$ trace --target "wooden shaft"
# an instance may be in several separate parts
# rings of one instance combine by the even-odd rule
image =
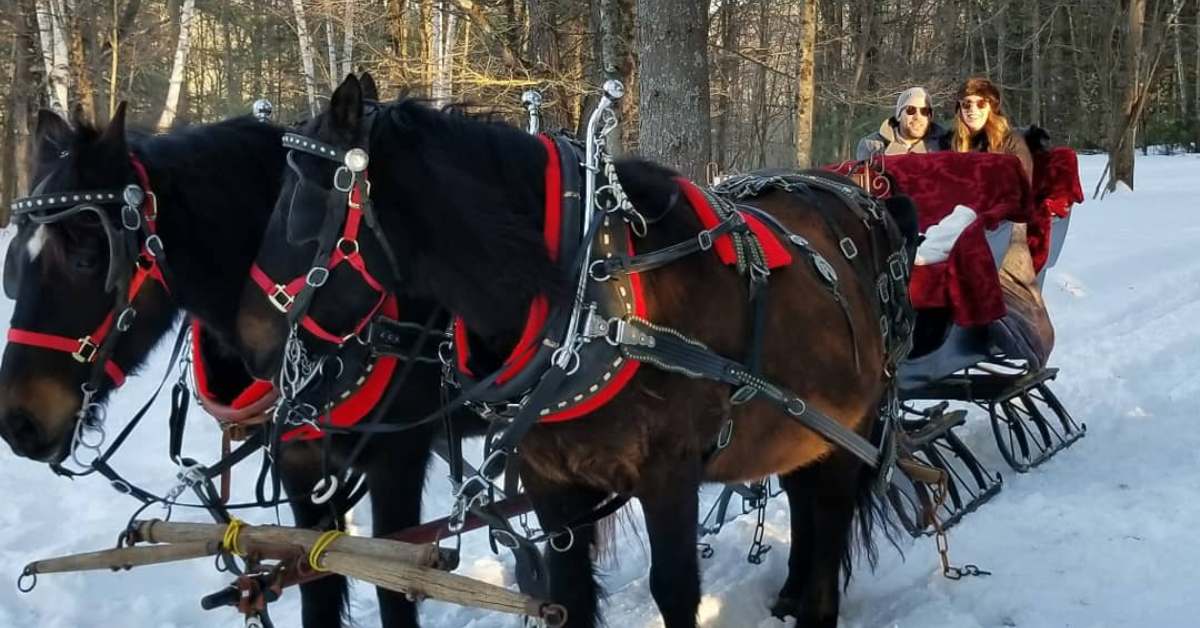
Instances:
[[[219,543],[210,541],[198,541],[176,544],[118,548],[64,556],[33,562],[25,567],[25,573],[39,574],[108,569],[114,570],[138,566],[179,561],[214,555],[220,550]]]
[[[438,548],[431,545],[419,545],[383,539],[360,537],[346,535],[338,537],[328,549],[349,553],[368,555],[388,560],[426,567],[440,568],[444,565]],[[136,535],[139,540],[154,543],[222,542],[227,526],[221,524],[170,522],[157,520],[135,522]],[[312,530],[275,526],[258,526],[244,525],[239,532],[239,539],[243,545],[259,543],[303,546],[307,551],[320,538],[321,532]]]
[[[428,598],[476,608],[545,619],[550,625],[558,626],[565,622],[565,609],[508,589],[455,574],[419,566],[392,561],[382,558],[330,550],[320,558],[320,568],[368,582],[387,589],[407,594],[415,599]]]

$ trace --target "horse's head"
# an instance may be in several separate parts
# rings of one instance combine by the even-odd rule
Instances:
[[[154,200],[143,187],[125,140],[125,107],[123,102],[103,133],[81,122],[73,128],[57,114],[42,110],[38,117],[36,158],[31,195],[14,202],[13,214],[18,230],[7,250],[4,268],[4,292],[15,301],[8,342],[0,366],[0,433],[18,455],[53,463],[63,461],[76,441],[97,438],[94,422],[103,402],[129,371],[142,362],[173,319],[175,311],[161,283],[154,252],[161,252],[153,235]]]
[[[285,135],[284,144],[289,150],[283,184],[254,267],[243,293],[236,327],[241,352],[254,376],[272,379],[279,371],[288,337],[294,329],[314,357],[330,354],[362,332],[374,314],[384,305],[388,286],[396,281],[375,216],[368,204],[373,192],[367,171],[371,130],[376,112],[374,82],[367,73],[360,79],[350,75],[333,94],[326,110],[303,126],[299,133]],[[337,288],[315,290],[328,284]]]

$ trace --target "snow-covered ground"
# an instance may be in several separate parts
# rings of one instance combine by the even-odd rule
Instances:
[[[908,628],[1198,626],[1200,544],[1193,535],[1200,522],[1200,488],[1200,435],[1195,408],[1200,407],[1200,196],[1200,155],[1138,157],[1136,189],[1077,207],[1064,252],[1047,279],[1045,293],[1059,337],[1052,363],[1062,371],[1054,388],[1076,418],[1088,424],[1088,436],[1050,462],[1024,476],[1008,471],[1000,495],[951,531],[952,559],[990,569],[992,576],[952,582],[940,577],[932,540],[901,540],[902,556],[884,544],[876,572],[861,564],[844,600],[841,625],[846,628],[894,626]],[[241,621],[231,610],[201,611],[197,598],[228,583],[207,560],[114,573],[44,575],[33,593],[22,595],[12,586],[0,587],[0,627],[237,626]],[[70,482],[0,446],[0,532],[0,571],[14,579],[29,560],[110,546],[136,504],[112,491],[98,477]],[[714,541],[715,557],[703,562],[705,595],[699,615],[705,627],[784,627],[766,609],[785,576],[788,521],[785,496],[769,503],[766,541],[776,546],[760,567],[744,561],[754,526],[748,517],[731,523]],[[648,552],[636,526],[625,525],[618,562],[605,568],[610,597],[605,608],[609,625],[632,628],[661,625],[647,585]],[[165,410],[152,417],[114,464],[161,492],[172,484],[173,472],[166,458]],[[465,538],[461,573],[497,582],[512,582],[510,560],[490,555],[481,532]],[[427,602],[421,611],[426,626],[469,628],[519,625],[516,619]],[[109,416],[118,424],[149,394],[158,376],[133,379],[115,400]],[[185,449],[197,458],[215,459],[219,433],[210,421],[192,420]],[[991,468],[1005,470],[983,418],[975,415],[963,431]],[[436,467],[427,489],[427,517],[443,516],[448,504],[444,467]],[[353,614],[361,627],[378,625],[372,588],[356,585]],[[278,626],[298,626],[299,597],[293,590],[271,608]],[[1104,164],[1102,155],[1081,157],[1085,189],[1089,194]],[[248,513],[251,522],[274,522],[273,513]],[[244,470],[234,481],[246,488],[253,473]],[[8,320],[11,303],[0,300],[0,320]],[[176,511],[176,518],[204,519],[201,514]],[[358,524],[369,525],[366,512],[359,512]]]

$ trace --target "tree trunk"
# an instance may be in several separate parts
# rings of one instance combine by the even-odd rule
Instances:
[[[1182,12],[1184,0],[1174,0],[1174,17],[1170,26],[1174,33],[1174,46],[1176,77],[1177,84],[1176,89],[1180,120],[1184,121],[1188,120],[1188,95],[1186,87],[1186,75],[1182,50],[1182,26],[1179,20],[1179,16]]]
[[[49,108],[65,116],[69,99],[69,72],[66,47],[55,12],[52,0],[37,0],[36,17],[43,61],[47,79],[47,95]]]
[[[343,23],[343,32],[342,71],[341,73],[343,77],[349,74],[353,71],[353,66],[352,61],[354,45],[354,32],[355,0],[345,0],[344,16]]]
[[[797,168],[809,168],[812,163],[814,109],[815,105],[814,78],[814,56],[816,49],[816,39],[817,21],[816,0],[804,0],[801,17],[800,36],[798,43],[799,67],[796,102],[795,139],[795,151]]]
[[[1043,124],[1041,103],[1042,91],[1042,71],[1040,33],[1041,27],[1040,4],[1039,0],[1028,0],[1028,6],[1030,13],[1031,53],[1031,81],[1030,104],[1030,124]]]
[[[192,22],[194,17],[195,0],[184,0],[180,15],[180,29],[165,103],[157,125],[159,132],[168,130],[174,122],[180,102],[180,97],[183,87],[184,75],[191,38]]]
[[[567,95],[561,84],[566,69],[563,64],[562,45],[558,34],[563,17],[557,0],[528,0],[529,37],[526,55],[533,67],[535,77],[539,78],[547,85],[544,89],[546,103],[542,110],[544,128],[569,127]]]
[[[757,29],[758,41],[755,57],[759,62],[754,65],[754,80],[750,126],[756,167],[761,168],[766,166],[767,109],[768,105],[766,67],[763,61],[770,50],[770,1],[760,0]]]
[[[739,21],[736,14],[737,0],[723,0],[717,14],[720,43],[719,56],[717,63],[717,76],[719,83],[715,108],[716,125],[713,152],[717,167],[721,172],[730,168],[729,148],[731,143],[730,130],[733,123],[734,110],[733,87],[738,69],[738,59],[736,55],[738,48],[737,38]]]
[[[436,66],[431,89],[431,95],[435,103],[439,106],[449,105],[453,98],[453,65],[457,26],[457,13],[449,8],[444,0],[437,3],[437,8],[434,14],[434,49]]]
[[[83,2],[74,6],[64,5],[64,24],[69,25],[69,65],[76,101],[86,119],[96,121],[97,108],[95,87],[93,81],[91,57],[88,53],[92,39],[91,30],[99,18],[98,13],[91,2]]]
[[[335,31],[332,13],[326,18],[325,27],[327,44],[328,78],[331,92],[336,89],[340,82],[338,75],[338,67],[337,50],[335,42]]]
[[[641,153],[677,169],[685,176],[695,181],[704,181],[706,168],[710,155],[710,119],[707,50],[707,5],[688,0],[637,0],[637,29],[641,63],[640,118]]]
[[[0,192],[0,226],[8,225],[10,203],[13,198],[29,191],[32,160],[31,113],[36,107],[38,84],[34,71],[37,63],[38,35],[37,9],[34,0],[21,0],[13,3],[13,23],[14,35],[13,66],[5,119],[3,161],[0,165],[0,178],[4,182]]]
[[[435,13],[433,5],[436,0],[419,0],[419,16],[418,23],[420,42],[421,87],[424,94],[430,95],[434,74],[433,65],[435,54],[433,28],[433,21]]]
[[[995,19],[997,34],[996,69],[996,76],[997,84],[1001,85],[1005,85],[1005,60],[1007,56],[1007,40],[1008,30],[1007,21],[1009,4],[1007,0],[1001,0]]]
[[[1140,89],[1141,67],[1146,0],[1130,0],[1126,15],[1127,19],[1123,50],[1123,66],[1120,76],[1119,103],[1114,103],[1114,117],[1108,144],[1110,173],[1107,188],[1109,192],[1115,191],[1118,182],[1123,182],[1132,189],[1134,181],[1134,153],[1136,138],[1136,106]]]
[[[293,10],[297,24],[297,33],[304,77],[307,100],[311,116],[316,116],[319,112],[316,94],[316,84],[312,46],[305,16],[305,10],[303,0],[292,0]]]
[[[613,139],[610,145],[616,155],[633,149],[637,146],[638,136],[637,107],[638,99],[635,75],[633,31],[634,14],[632,0],[599,0],[599,27],[601,42],[601,63],[605,79],[620,80],[626,89],[625,95],[619,102],[619,137]]]

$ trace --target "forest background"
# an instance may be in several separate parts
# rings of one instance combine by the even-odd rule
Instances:
[[[659,159],[699,181],[713,173],[821,164],[852,158],[857,139],[879,128],[903,88],[922,84],[933,94],[936,120],[949,123],[957,87],[968,75],[988,76],[1003,89],[1005,111],[1019,127],[1035,124],[1048,129],[1055,143],[1111,154],[1109,185],[1133,185],[1136,150],[1200,151],[1200,0],[0,0],[0,153],[0,224],[6,224],[9,200],[29,191],[36,111],[45,107],[79,119],[104,123],[119,101],[128,101],[133,121],[152,131],[248,113],[253,100],[267,97],[281,123],[300,121],[319,108],[344,74],[369,70],[386,98],[399,94],[425,98],[436,104],[466,103],[523,124],[522,92],[534,88],[544,94],[544,128],[581,131],[605,78],[619,78],[628,88],[621,105],[620,149]]]

